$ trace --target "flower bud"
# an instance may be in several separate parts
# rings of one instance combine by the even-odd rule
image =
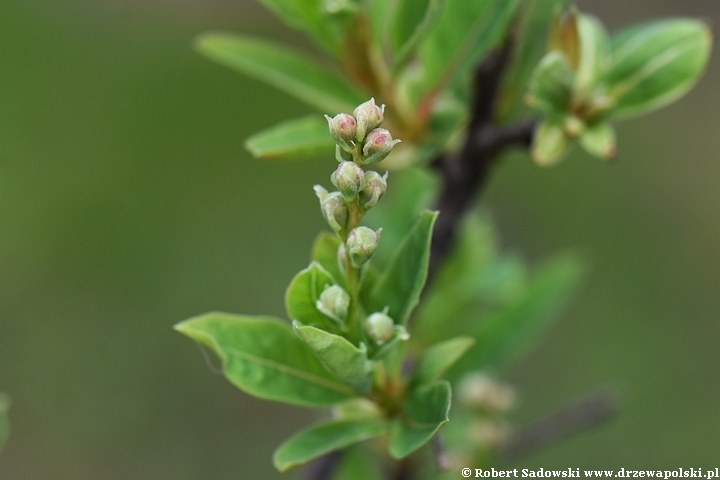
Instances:
[[[355,139],[357,127],[356,119],[351,115],[345,113],[341,113],[332,118],[326,114],[325,117],[328,121],[330,133],[337,143],[346,146],[350,146]]]
[[[347,255],[349,255],[351,263],[355,268],[361,268],[371,258],[374,253],[378,243],[379,235],[382,229],[380,229],[376,232],[366,227],[362,226],[354,229],[349,233],[346,244]]]
[[[500,382],[487,374],[479,373],[475,373],[467,376],[461,381],[458,395],[461,403],[467,406],[495,412],[505,412],[515,403],[515,392],[513,388],[506,384]]]
[[[395,333],[395,325],[393,319],[383,312],[376,312],[367,317],[365,324],[365,328],[368,334],[376,343],[380,345],[391,339]]]
[[[356,132],[355,137],[356,141],[362,144],[368,132],[377,127],[383,122],[384,118],[383,114],[385,106],[378,107],[375,103],[374,98],[371,98],[370,100],[360,105],[355,109],[353,114],[356,120]]]
[[[360,191],[359,198],[360,207],[366,210],[376,205],[385,192],[387,187],[387,172],[382,176],[378,173],[374,171],[369,171],[364,173],[365,187]]]
[[[363,153],[364,157],[363,164],[367,165],[380,162],[387,157],[394,146],[401,141],[400,139],[393,140],[389,131],[385,129],[377,128],[371,131],[367,136],[363,149]]]
[[[332,229],[339,234],[345,229],[348,218],[348,208],[340,192],[335,192],[329,193],[322,187],[318,185],[314,187],[316,194],[320,200],[321,208],[323,215]]]
[[[343,325],[347,316],[350,302],[350,295],[338,285],[332,285],[325,288],[316,303],[316,307],[320,312],[334,320],[341,325]]]
[[[358,165],[353,162],[346,161],[339,164],[336,170],[331,176],[331,182],[339,189],[346,201],[352,201],[365,186],[365,173]]]

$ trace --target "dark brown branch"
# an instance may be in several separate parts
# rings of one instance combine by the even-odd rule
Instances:
[[[576,434],[597,426],[615,416],[620,411],[620,403],[616,394],[607,390],[603,390],[588,396],[530,424],[513,433],[500,452],[500,458],[505,462],[510,462]]]
[[[431,278],[451,248],[463,216],[471,206],[481,188],[485,184],[492,166],[503,151],[513,146],[528,147],[531,143],[535,122],[529,121],[507,126],[498,126],[492,121],[499,88],[513,48],[513,41],[511,35],[501,48],[487,55],[476,70],[474,78],[474,95],[470,120],[465,142],[461,150],[456,155],[441,155],[434,163],[442,178],[442,186],[435,208],[441,212],[435,227],[432,238],[429,277]]]

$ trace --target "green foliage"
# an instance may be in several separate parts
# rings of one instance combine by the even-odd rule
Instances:
[[[0,393],[0,452],[2,451],[10,432],[10,424],[8,419],[7,412],[10,407],[10,400],[8,396],[4,394]]]
[[[287,289],[285,301],[288,315],[291,319],[296,320],[305,325],[317,326],[331,330],[338,328],[331,319],[318,310],[317,303],[324,288],[335,284],[335,279],[316,262],[312,262],[308,267],[297,274]]]
[[[334,146],[332,139],[327,133],[327,123],[321,118],[317,116],[309,116],[302,118],[283,122],[266,130],[255,134],[247,139],[245,143],[246,148],[257,158],[272,158],[308,155],[326,151]]]
[[[344,448],[365,440],[384,435],[388,430],[387,422],[381,420],[367,419],[360,420],[334,420],[314,425],[300,432],[284,443],[274,452],[273,461],[276,468],[281,471],[285,471],[291,468],[305,463],[332,451]]]
[[[458,337],[438,343],[428,348],[419,356],[410,380],[411,387],[417,385],[431,383],[438,379],[464,355],[473,345],[476,341],[471,337]]]

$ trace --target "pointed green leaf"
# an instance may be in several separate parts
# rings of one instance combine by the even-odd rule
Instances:
[[[552,51],[542,58],[530,79],[527,100],[529,105],[549,114],[562,114],[567,111],[570,103],[575,75],[571,69],[565,56],[558,51]]]
[[[328,124],[319,114],[283,122],[253,135],[246,140],[245,146],[255,158],[277,158],[310,155],[318,153],[332,154],[335,144],[328,131]]]
[[[420,216],[415,224],[406,235],[389,264],[376,283],[372,295],[370,311],[381,311],[384,307],[389,307],[388,314],[397,324],[404,324],[410,313],[417,304],[422,290],[426,282],[432,231],[438,212],[424,211]]]
[[[554,119],[544,119],[535,129],[531,151],[531,155],[534,162],[540,166],[553,166],[563,159],[566,154],[571,143],[571,139],[566,135],[564,127],[564,122]]]
[[[529,79],[539,61],[546,53],[548,32],[556,13],[562,9],[570,0],[534,0],[530,2],[524,2],[524,13],[520,20],[517,32],[519,37],[498,98],[497,117],[503,123],[520,113],[523,105],[522,100],[527,88]]]
[[[359,446],[350,449],[345,452],[341,461],[335,470],[332,480],[384,480],[385,478],[381,469],[377,458],[365,449]]]
[[[429,385],[423,385],[411,391],[402,406],[402,417],[393,423],[390,440],[389,451],[393,457],[399,459],[408,455],[429,441],[449,419],[449,412],[451,401],[451,391],[450,384],[445,381],[439,381]]]
[[[602,159],[609,159],[615,156],[616,152],[616,138],[615,131],[610,123],[601,121],[593,125],[587,126],[579,138],[580,143],[585,150],[592,155]]]
[[[449,368],[462,357],[465,353],[476,341],[471,337],[457,337],[434,345],[425,350],[417,360],[415,368],[410,381],[410,385],[416,385],[430,383],[440,378],[443,374]]]
[[[373,363],[367,360],[367,351],[360,349],[342,337],[311,326],[302,326],[295,323],[294,326],[297,333],[303,341],[309,345],[323,365],[338,378],[352,387],[359,392],[365,393],[369,392]]]
[[[10,432],[10,426],[7,414],[7,412],[10,407],[10,400],[8,396],[4,394],[0,393],[0,452],[2,451]]]
[[[208,313],[177,324],[175,329],[212,349],[222,360],[224,374],[231,382],[245,392],[260,398],[314,407],[331,405],[356,396],[354,391],[326,370],[316,357],[311,348],[298,338],[287,323],[271,317],[255,317],[216,313]]]
[[[292,95],[325,113],[350,112],[359,104],[368,99],[366,95],[351,85],[342,77],[295,50],[266,41],[237,35],[212,33],[201,35],[196,42],[196,47],[200,53],[213,60],[271,85]]]
[[[624,117],[638,115],[652,111],[671,103],[682,96],[694,85],[705,69],[711,49],[711,32],[707,25],[700,21],[688,19],[671,19],[648,23],[619,32],[612,37],[612,63],[606,79],[610,87],[610,96],[615,100],[612,109],[614,117]]]
[[[320,264],[340,285],[344,287],[344,277],[338,265],[338,251],[341,241],[337,235],[326,232],[321,232],[316,238],[313,244],[312,251],[311,260]]]
[[[305,325],[317,326],[330,331],[335,328],[334,322],[323,314],[317,309],[316,304],[325,287],[335,285],[335,279],[318,263],[313,261],[308,267],[297,274],[291,282],[286,292],[285,302],[288,315],[292,320],[296,320]]]
[[[308,462],[313,459],[333,451],[341,449],[362,441],[384,435],[387,431],[387,422],[380,420],[363,419],[365,420],[339,420],[320,423],[302,431],[282,444],[274,453],[273,460],[275,467],[282,472]]]
[[[579,62],[577,69],[576,82],[576,89],[585,92],[589,92],[597,83],[600,78],[607,69],[610,57],[610,42],[609,37],[602,23],[595,17],[591,15],[581,14],[578,18],[578,31],[580,43]]]
[[[554,259],[538,269],[525,295],[509,306],[501,309],[489,317],[479,322],[473,335],[477,342],[454,366],[451,373],[457,375],[469,369],[497,367],[514,359],[523,354],[557,317],[559,313],[568,302],[580,283],[583,272],[582,262],[576,257],[569,254]]]
[[[438,21],[447,0],[400,0],[394,11],[393,26],[391,30],[391,45],[394,53],[393,70],[405,64],[412,56],[421,42],[431,31]]]

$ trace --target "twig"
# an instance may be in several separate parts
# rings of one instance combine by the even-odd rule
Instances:
[[[332,476],[333,473],[343,456],[344,451],[340,450],[341,451],[335,451],[322,456],[310,463],[306,468],[303,478],[305,480],[329,480]]]
[[[620,403],[616,394],[608,390],[602,390],[594,393],[524,427],[511,435],[509,439],[500,450],[500,458],[505,462],[511,462],[542,448],[548,446],[573,435],[597,426],[615,416],[620,411]]]
[[[437,468],[441,472],[445,472],[450,470],[452,466],[450,459],[447,454],[442,437],[442,433],[436,433],[432,440],[432,446],[435,458]]]

